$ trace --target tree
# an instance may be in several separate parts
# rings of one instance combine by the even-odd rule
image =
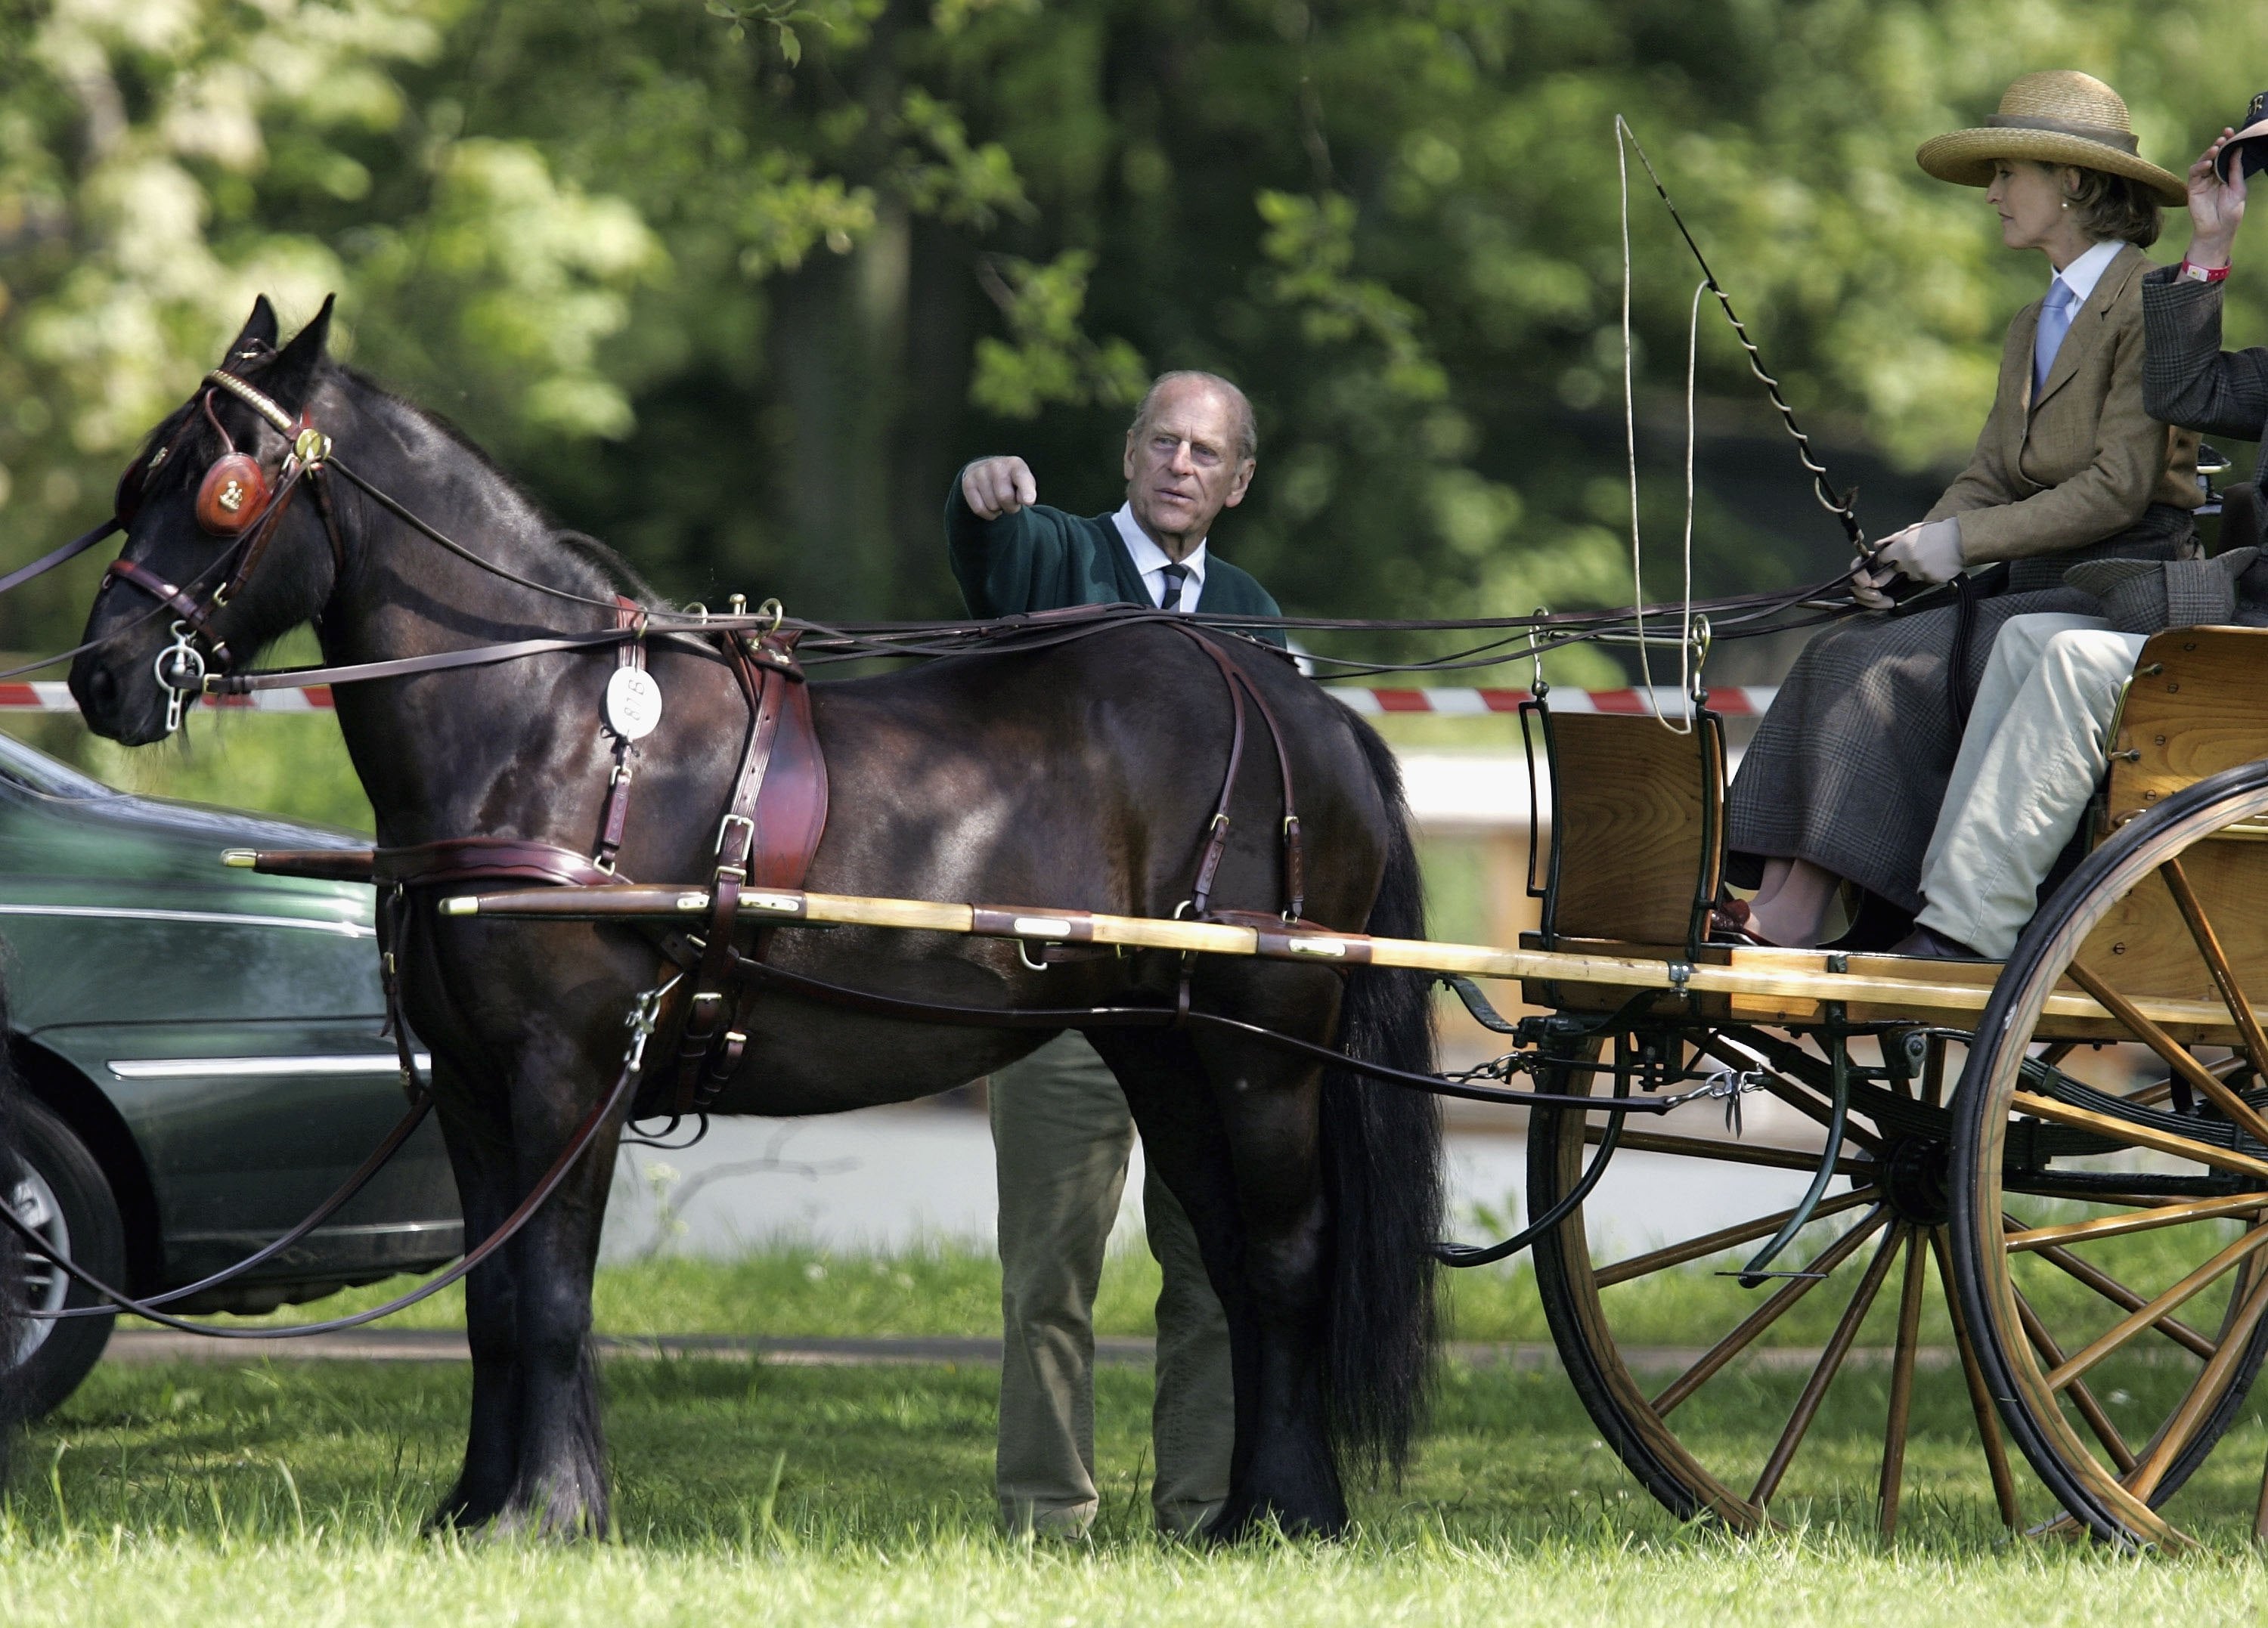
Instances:
[[[1979,195],[1922,176],[1912,147],[1989,111],[2007,79],[2041,65],[2085,67],[2129,97],[2146,153],[2176,168],[2255,88],[2235,77],[2268,55],[2268,15],[2202,7],[1936,0],[811,0],[804,7],[667,0],[170,0],[132,7],[59,0],[0,22],[0,445],[12,558],[85,521],[136,435],[207,366],[258,286],[304,315],[334,286],[359,362],[460,422],[570,522],[609,538],[674,595],[781,592],[796,610],[830,616],[951,612],[937,517],[950,474],[967,456],[1012,447],[1034,459],[1049,500],[1092,511],[1116,501],[1116,439],[1150,370],[1209,366],[1245,382],[1262,412],[1262,476],[1221,544],[1298,610],[1377,615],[1610,602],[1629,593],[1628,489],[1620,466],[1620,234],[1612,114],[1628,114],[1831,462],[1867,474],[1861,514],[1877,532],[1904,523],[1984,419],[2003,325],[2043,276],[2036,259],[2000,252]],[[1810,502],[1730,339],[1705,308],[1698,378],[1705,439],[1697,548],[1704,591],[1800,581],[1840,564],[1841,531]],[[1691,262],[1640,182],[1631,217],[1651,589],[1673,588]],[[1,612],[10,643],[61,642],[85,598],[79,578]],[[2239,267],[2232,334],[2258,317],[2268,282]]]

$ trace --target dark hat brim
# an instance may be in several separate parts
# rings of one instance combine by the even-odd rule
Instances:
[[[2243,173],[2249,176],[2268,167],[2268,120],[2263,120],[2240,130],[2223,145],[2216,159],[2216,169],[2224,184],[2229,180],[2231,170],[2241,155],[2243,161]]]

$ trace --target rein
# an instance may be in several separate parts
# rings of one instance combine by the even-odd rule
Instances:
[[[604,1130],[629,1105],[639,1079],[647,1043],[665,1018],[664,1008],[681,979],[674,977],[640,996],[626,1023],[631,1033],[622,1068],[613,1086],[592,1107],[549,1168],[497,1228],[446,1271],[379,1307],[317,1323],[254,1329],[182,1320],[160,1308],[203,1285],[144,1300],[137,1299],[92,1275],[67,1257],[57,1253],[8,1205],[0,1205],[0,1220],[26,1247],[110,1304],[106,1309],[83,1308],[60,1312],[26,1311],[26,1316],[48,1320],[62,1316],[104,1315],[113,1307],[181,1332],[228,1339],[275,1340],[340,1331],[368,1324],[416,1304],[465,1278],[508,1243],[541,1208]],[[245,1261],[228,1270],[230,1276],[248,1267]],[[409,1126],[397,1133],[405,1140]],[[283,1246],[281,1240],[262,1255]]]

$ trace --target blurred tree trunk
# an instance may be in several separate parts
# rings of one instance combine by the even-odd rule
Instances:
[[[906,344],[910,230],[902,206],[886,201],[872,232],[846,255],[821,254],[775,283],[770,341],[784,416],[781,463],[788,540],[779,579],[790,610],[849,618],[881,616],[890,608],[895,552],[892,539],[891,444],[902,400],[901,364]]]
[[[917,220],[912,229],[911,291],[902,356],[901,410],[891,448],[889,505],[894,559],[889,604],[892,615],[915,617],[934,614],[939,605],[957,605],[959,595],[946,562],[941,516],[949,483],[957,473],[967,413],[976,286],[968,264],[973,249],[956,230],[932,220]]]

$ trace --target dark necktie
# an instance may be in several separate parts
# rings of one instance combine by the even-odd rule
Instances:
[[[1160,568],[1164,584],[1159,606],[1163,610],[1183,610],[1190,608],[1185,603],[1186,586],[1191,575],[1188,568],[1180,562],[1170,562]]]

